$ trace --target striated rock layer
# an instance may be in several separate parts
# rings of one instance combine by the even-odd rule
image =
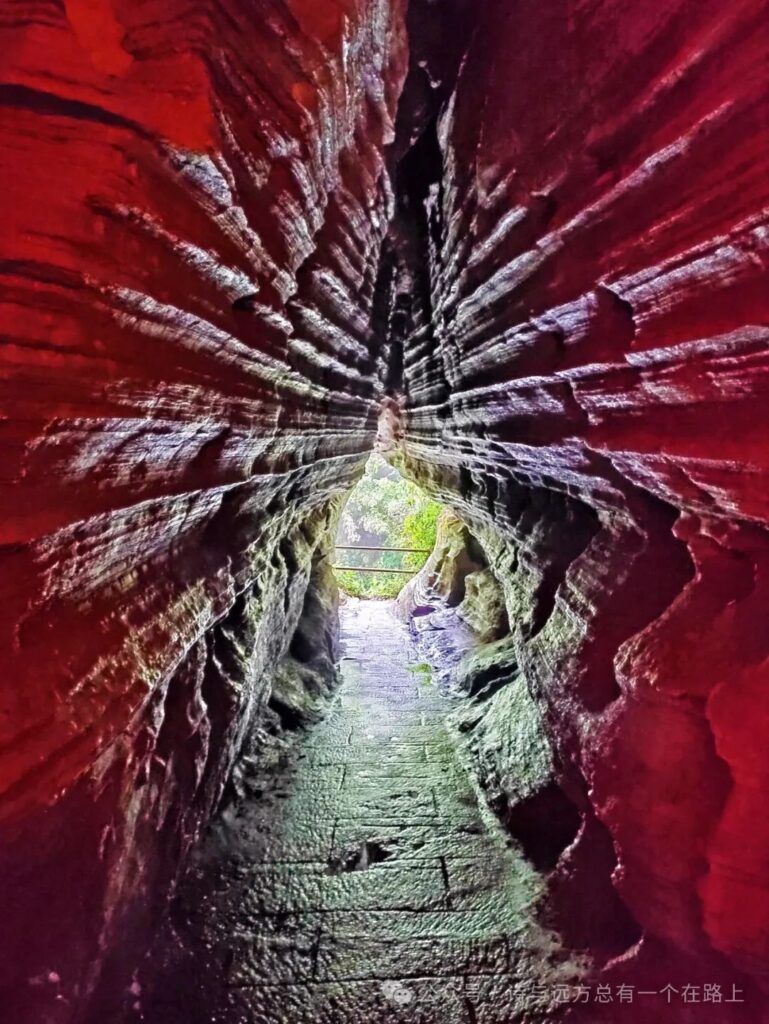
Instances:
[[[566,860],[585,861],[583,846],[600,833],[606,873],[645,934],[694,957],[724,955],[740,985],[743,973],[769,986],[769,827],[766,823],[769,639],[766,629],[769,546],[768,350],[769,24],[765,2],[644,4],[522,3],[478,5],[457,79],[421,143],[433,153],[433,177],[421,186],[425,204],[410,211],[421,246],[413,265],[422,278],[411,305],[405,345],[401,466],[457,510],[480,541],[504,593],[512,634],[501,655],[520,671],[535,705],[518,720],[540,716],[544,727],[530,730],[532,763],[539,763],[542,728],[560,792],[577,811]],[[525,740],[488,743],[487,782],[517,801],[503,757]],[[509,708],[525,699],[519,693],[503,697]]]
[[[1,635],[3,674],[0,774],[2,948],[0,1002],[18,1023],[79,1020],[96,993],[129,985],[121,969],[219,796],[240,749],[268,706],[272,677],[299,621],[310,574],[321,580],[330,517],[374,442],[382,349],[376,338],[379,253],[393,203],[384,160],[407,59],[400,3],[296,0],[177,4],[115,0],[43,0],[6,6],[0,17],[0,193],[3,207],[0,378],[2,470]],[[302,703],[287,684],[283,667],[281,705]],[[328,600],[314,586],[311,604]]]
[[[766,821],[769,648],[767,633],[767,201],[769,197],[769,21],[764,0],[652,4],[450,0],[358,0],[139,0],[20,0],[0,12],[0,330],[2,736],[0,740],[1,926],[0,1000],[16,1022],[76,1022],[130,984],[124,968],[242,752],[263,724],[276,678],[272,713],[292,718],[329,664],[334,628],[315,622],[330,601],[324,562],[332,516],[380,431],[401,466],[460,513],[487,560],[465,611],[482,622],[483,592],[495,597],[494,648],[479,656],[498,715],[475,749],[493,798],[568,905],[574,944],[596,943],[586,906],[618,897],[608,957],[643,932],[635,957],[657,944],[693,958],[721,957],[737,977],[769,985],[769,827]],[[308,617],[324,638],[319,651],[307,650]]]

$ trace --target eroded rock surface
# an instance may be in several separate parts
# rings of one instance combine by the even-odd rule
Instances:
[[[451,98],[434,123],[436,158],[422,223],[423,289],[414,297],[404,359],[400,466],[457,510],[481,545],[505,596],[516,659],[555,753],[555,782],[584,821],[598,820],[612,838],[607,874],[645,933],[695,957],[727,957],[729,970],[769,983],[769,877],[763,867],[769,839],[765,821],[767,712],[764,695],[769,645],[765,629],[767,542],[766,352],[768,34],[765,3],[748,1],[731,5],[481,4]]]
[[[0,244],[2,516],[0,649],[4,671],[0,748],[0,942],[0,1003],[10,1020],[40,1024],[83,1019],[98,992],[115,999],[131,983],[120,964],[146,938],[191,844],[215,807],[246,740],[265,720],[272,680],[300,619],[308,580],[327,552],[330,519],[373,444],[378,413],[380,346],[375,331],[380,248],[393,203],[384,161],[407,59],[400,3],[319,4],[312,0],[228,3],[43,2],[14,4],[0,15],[0,164],[3,228]],[[303,703],[298,691],[283,704]]]

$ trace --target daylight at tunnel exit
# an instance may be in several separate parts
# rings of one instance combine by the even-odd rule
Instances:
[[[0,6],[0,1024],[769,1024],[769,0],[13,0]]]

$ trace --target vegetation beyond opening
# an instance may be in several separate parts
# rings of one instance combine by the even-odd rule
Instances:
[[[352,596],[368,598],[391,598],[396,596],[405,584],[424,564],[435,543],[437,518],[441,510],[440,504],[432,500],[416,485],[405,479],[377,453],[370,456],[363,475],[351,493],[340,519],[336,540],[335,564],[351,567],[335,571],[341,590]],[[358,550],[351,546],[374,548],[412,548],[420,551],[384,551]],[[364,569],[393,570],[379,572],[361,571],[358,567]]]

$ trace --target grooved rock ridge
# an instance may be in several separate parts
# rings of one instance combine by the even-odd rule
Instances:
[[[131,983],[109,957],[145,940],[152,913],[217,801],[248,734],[263,718],[273,674],[300,617],[308,578],[327,552],[329,518],[372,446],[377,423],[381,347],[376,343],[375,310],[380,249],[393,201],[384,163],[407,59],[400,3],[320,3],[308,0],[176,4],[112,0],[44,2],[7,7],[0,16],[0,172],[4,228],[0,248],[2,526],[0,643],[3,667],[0,774],[2,947],[2,1011],[18,1022],[79,1020],[96,997]]]
[[[767,375],[769,140],[769,21],[765,3],[644,5],[523,2],[485,5],[473,15],[473,32],[450,97],[433,123],[440,159],[419,226],[430,285],[414,300],[404,353],[402,467],[454,507],[481,541],[505,595],[516,658],[552,739],[558,782],[583,818],[576,851],[595,819],[610,833],[614,854],[612,882],[646,934],[699,957],[716,951],[765,986],[769,980],[769,830],[766,825],[769,639],[763,626],[767,607]]]

